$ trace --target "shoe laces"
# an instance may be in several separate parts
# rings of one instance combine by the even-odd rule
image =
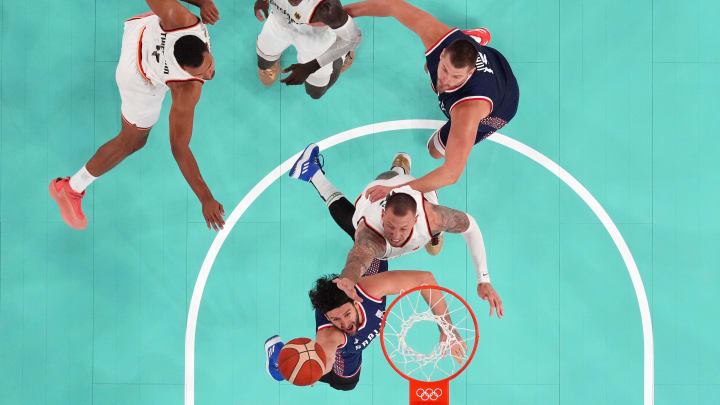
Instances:
[[[84,197],[85,191],[84,191],[80,193],[74,191],[70,185],[68,179],[67,183],[62,186],[65,190],[66,194],[73,200],[75,200],[79,201]],[[65,180],[66,179],[59,178],[55,181],[58,182]]]
[[[324,157],[322,154],[318,153],[317,158],[316,156],[315,162],[320,168],[322,170],[324,166]]]

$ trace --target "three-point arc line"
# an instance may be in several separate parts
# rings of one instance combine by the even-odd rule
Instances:
[[[651,317],[646,294],[637,266],[627,245],[615,224],[604,209],[588,190],[569,173],[553,161],[534,149],[518,141],[496,132],[487,139],[509,148],[523,155],[544,167],[570,187],[588,206],[594,213],[608,232],[621,255],[633,284],[641,316],[644,346],[644,405],[654,405],[654,353]],[[212,266],[223,243],[239,219],[249,207],[272,183],[289,170],[296,159],[300,156],[298,152],[271,171],[245,195],[233,210],[225,223],[224,229],[218,232],[209,249],[203,262],[194,287],[187,318],[185,348],[185,405],[194,405],[195,337],[198,314],[203,292]],[[446,121],[432,120],[399,120],[372,124],[352,129],[332,136],[318,142],[320,149],[324,150],[343,142],[367,135],[389,131],[417,129],[438,130]]]

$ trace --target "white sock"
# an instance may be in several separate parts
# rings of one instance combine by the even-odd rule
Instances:
[[[401,175],[406,174],[404,169],[403,168],[398,166],[395,166],[391,168],[391,171],[393,171]]]
[[[335,187],[332,183],[329,182],[321,170],[318,170],[313,176],[310,180],[311,184],[315,187],[318,192],[323,200],[327,202],[328,200],[336,194],[342,194]]]
[[[91,175],[87,170],[84,165],[77,173],[70,178],[70,186],[75,192],[82,193],[97,177]]]

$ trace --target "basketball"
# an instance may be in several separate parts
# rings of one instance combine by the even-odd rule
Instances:
[[[325,360],[325,355],[321,346],[316,344],[316,342],[308,338],[297,338],[287,342],[280,352],[278,360],[279,369],[285,380],[295,385],[302,386],[314,384],[322,377]]]

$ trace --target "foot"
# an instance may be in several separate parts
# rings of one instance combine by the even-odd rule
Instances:
[[[278,361],[279,354],[284,345],[281,339],[278,335],[274,335],[267,339],[265,343],[266,359],[266,371],[274,380],[279,381],[283,381],[284,379],[279,370]]]
[[[491,34],[486,28],[480,27],[473,29],[463,30],[463,34],[464,33],[472,37],[477,42],[482,46],[486,46],[490,43],[491,39]]]
[[[319,159],[320,156],[318,144],[310,144],[304,150],[291,169],[289,175],[290,177],[305,181],[310,181],[317,171],[323,169]]]
[[[443,244],[443,233],[439,233],[432,236],[431,241],[427,243],[425,247],[427,252],[431,255],[435,256],[439,254],[442,248]]]
[[[348,53],[345,58],[341,69],[341,73],[343,73],[349,69],[353,63],[354,61],[355,56],[355,52],[353,51],[348,52]]]
[[[393,161],[391,166],[391,170],[395,167],[399,167],[403,169],[406,175],[410,175],[411,163],[411,158],[409,154],[402,152],[396,154]]]
[[[267,69],[260,69],[258,66],[258,73],[260,81],[266,86],[271,86],[275,82],[279,75],[280,67],[280,60],[277,60],[271,67]]]
[[[71,188],[69,183],[70,177],[65,178],[59,178],[52,180],[49,186],[49,190],[50,194],[57,203],[59,207],[62,219],[71,227],[75,229],[81,230],[86,228],[88,223],[87,219],[82,210],[81,201],[86,192],[78,193]]]

